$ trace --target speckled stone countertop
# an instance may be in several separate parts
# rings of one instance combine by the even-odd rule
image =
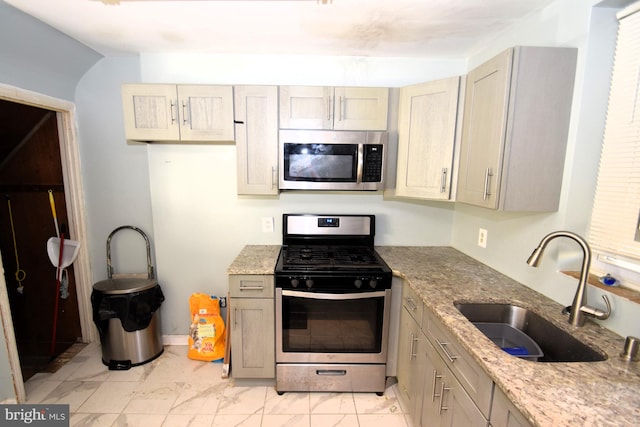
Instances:
[[[278,255],[281,247],[280,245],[249,245],[244,247],[228,268],[226,274],[233,275],[240,275],[244,274],[251,275],[266,275],[273,274]]]
[[[561,313],[561,305],[454,249],[447,247],[406,247],[383,246],[375,248],[397,276],[403,278],[422,298],[425,305],[460,341],[464,347],[520,411],[535,426],[635,426],[640,424],[640,362],[629,363],[618,357],[624,345],[624,338],[588,320],[584,327],[572,327]],[[453,302],[486,302],[511,303],[533,310],[582,341],[607,353],[608,359],[602,362],[536,363],[510,356],[496,346],[467,320],[454,306]],[[228,269],[228,274],[272,274],[280,246],[246,246]]]

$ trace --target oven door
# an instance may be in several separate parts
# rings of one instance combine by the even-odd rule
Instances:
[[[353,293],[322,293],[284,290],[277,287],[276,292],[276,363],[386,363],[389,328],[389,316],[391,296],[391,290]]]

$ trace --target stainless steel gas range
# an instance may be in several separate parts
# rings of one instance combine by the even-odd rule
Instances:
[[[391,270],[374,249],[375,215],[341,215],[283,214],[283,244],[275,270],[276,296],[276,390],[280,393],[287,391],[343,391],[383,393],[385,388],[391,295]]]

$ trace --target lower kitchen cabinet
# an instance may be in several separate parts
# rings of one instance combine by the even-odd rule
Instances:
[[[406,291],[411,289],[405,285],[403,289],[403,303],[400,320],[400,325],[397,374],[398,388],[402,400],[405,405],[405,411],[409,413],[414,425],[419,425],[419,418],[424,384],[422,380],[425,362],[425,351],[426,339],[417,320],[413,316],[416,305],[411,305],[414,300]]]
[[[488,422],[485,417],[448,367],[433,345],[425,337],[426,359],[424,382],[424,393],[422,409],[420,420],[420,425],[425,427],[430,426],[463,427],[486,427]]]
[[[273,276],[251,275],[233,275],[229,277],[230,295],[229,308],[231,312],[229,329],[231,337],[231,373],[234,378],[275,378],[275,318],[274,295],[274,281]]]
[[[403,287],[402,310],[401,314],[397,374],[399,397],[414,426],[485,427],[489,425],[494,385],[492,380],[461,346],[459,342],[452,336],[412,289],[405,283]]]
[[[449,370],[466,391],[485,418],[489,417],[491,406],[491,402],[494,385],[491,379],[441,322],[434,313],[425,307],[423,327],[423,331],[446,365]]]
[[[494,393],[491,415],[491,427],[531,427],[532,425],[526,419],[508,399],[500,389],[496,387]]]

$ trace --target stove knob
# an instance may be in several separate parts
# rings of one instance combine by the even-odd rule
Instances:
[[[309,288],[309,289],[313,287],[314,281],[311,279],[307,279],[305,283],[307,288]]]
[[[360,279],[356,279],[354,282],[355,287],[359,289],[360,287],[361,289],[362,284],[362,280]]]
[[[369,282],[369,286],[372,288],[376,288],[377,284],[377,280],[373,279],[372,278]]]
[[[299,284],[299,280],[297,278],[293,278],[292,280],[291,278],[291,285],[293,288],[297,288]]]

